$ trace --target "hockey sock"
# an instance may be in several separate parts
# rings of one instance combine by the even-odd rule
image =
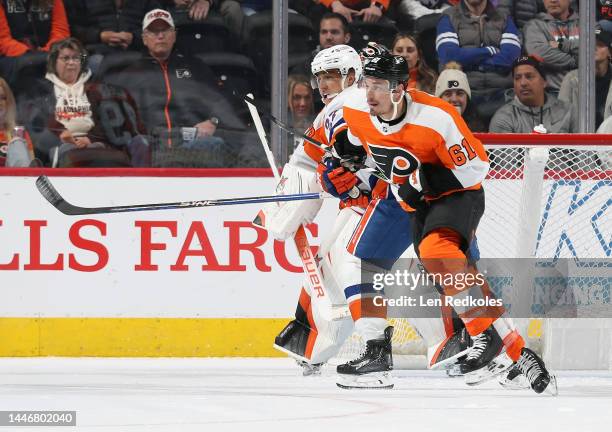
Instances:
[[[502,306],[489,306],[489,301],[493,296],[486,282],[480,284],[467,282],[467,276],[472,275],[472,280],[476,280],[476,269],[468,264],[467,257],[461,249],[463,240],[460,234],[453,230],[445,228],[441,228],[432,231],[425,236],[419,246],[419,256],[426,270],[442,288],[445,295],[453,297],[454,309],[463,321],[469,334],[475,336],[487,329],[504,311]],[[486,306],[469,306],[472,300],[484,300]],[[465,301],[466,306],[455,301]],[[453,276],[448,279],[447,275]]]

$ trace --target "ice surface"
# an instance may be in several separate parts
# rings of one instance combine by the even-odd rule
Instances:
[[[290,359],[193,359],[11,358],[0,360],[0,410],[77,410],[77,427],[15,428],[19,431],[155,431],[292,431],[324,432],[329,431],[401,431],[405,432],[446,431],[592,432],[612,430],[612,372],[558,372],[560,395],[556,398],[527,391],[509,391],[492,382],[473,388],[467,387],[460,378],[447,378],[443,373],[428,371],[395,371],[395,390],[342,390],[335,386],[333,372],[329,367],[321,377],[302,377],[299,370]],[[16,429],[0,426],[0,432]]]

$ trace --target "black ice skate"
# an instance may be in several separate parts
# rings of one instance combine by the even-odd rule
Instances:
[[[287,354],[298,361],[302,361],[308,363],[308,359],[304,357],[308,338],[312,329],[307,325],[298,320],[291,320],[275,339],[274,348]]]
[[[527,379],[521,372],[515,364],[507,374],[503,374],[499,376],[498,381],[501,386],[508,390],[519,390],[530,389],[530,385]]]
[[[546,391],[554,396],[558,395],[558,391],[556,377],[548,372],[543,362],[536,353],[529,349],[524,347],[522,350],[521,355],[515,366],[528,380],[533,391],[539,394]]]
[[[450,376],[454,376],[461,375],[459,365],[465,358],[469,350],[471,343],[471,339],[465,328],[462,328],[440,343],[432,347],[429,347],[427,356],[429,360],[428,368],[433,370],[440,369],[446,369]]]
[[[366,341],[366,350],[361,356],[344,364],[337,366],[338,379],[337,384],[340,388],[349,389],[357,388],[362,389],[388,389],[393,388],[392,378],[390,372],[393,368],[392,350],[391,339],[393,332],[393,327],[389,326],[384,330],[384,339],[376,339]]]
[[[465,375],[466,384],[471,385],[477,385],[489,380],[509,369],[512,365],[512,361],[503,350],[503,342],[497,333],[491,325],[490,327],[477,336],[472,337],[472,345],[465,359],[461,364],[459,369],[461,373]]]

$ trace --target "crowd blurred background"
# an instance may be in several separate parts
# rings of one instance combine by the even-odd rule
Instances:
[[[0,165],[14,167],[267,167],[267,163],[243,98],[252,92],[262,113],[269,113],[275,89],[272,79],[274,19],[270,0],[0,0]],[[310,61],[319,50],[338,44],[349,44],[359,51],[373,41],[406,58],[410,68],[409,86],[439,96],[454,105],[474,132],[521,133],[579,133],[578,64],[580,37],[577,1],[562,0],[289,0],[286,96],[287,121],[296,133],[288,142],[287,155],[299,142],[299,137],[322,107],[318,93],[310,87]],[[611,52],[612,48],[612,0],[594,0],[597,24],[592,30],[596,40],[594,73],[595,121],[598,131],[612,132]]]

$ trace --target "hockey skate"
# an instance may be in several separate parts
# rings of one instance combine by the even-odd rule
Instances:
[[[287,354],[298,362],[308,363],[308,359],[304,357],[306,344],[311,330],[307,325],[298,320],[294,319],[288,323],[275,339],[273,346],[276,349]]]
[[[505,352],[502,340],[492,326],[476,336],[472,337],[472,345],[465,359],[461,364],[459,369],[461,373],[465,375],[465,382],[469,385],[477,385],[487,381],[505,372],[512,366],[513,362]]]
[[[337,383],[338,387],[345,389],[390,389],[394,386],[390,372],[393,368],[391,339],[393,332],[393,327],[389,326],[384,330],[384,339],[367,340],[366,345],[366,350],[361,356],[344,364],[337,366],[338,379]]]
[[[545,391],[555,397],[558,393],[556,377],[548,372],[543,362],[536,353],[529,349],[524,347],[522,350],[519,360],[515,363],[515,367],[520,373],[526,377],[532,390],[539,394]]]
[[[503,374],[499,376],[498,381],[500,385],[504,388],[508,390],[521,390],[530,389],[530,384],[525,375],[523,375],[516,365],[511,368],[507,374]]]
[[[462,328],[443,341],[438,344],[428,348],[428,352],[427,357],[429,360],[428,368],[433,370],[440,369],[446,369],[449,376],[457,376],[462,374],[458,365],[462,362],[469,351],[471,339],[465,328]]]

